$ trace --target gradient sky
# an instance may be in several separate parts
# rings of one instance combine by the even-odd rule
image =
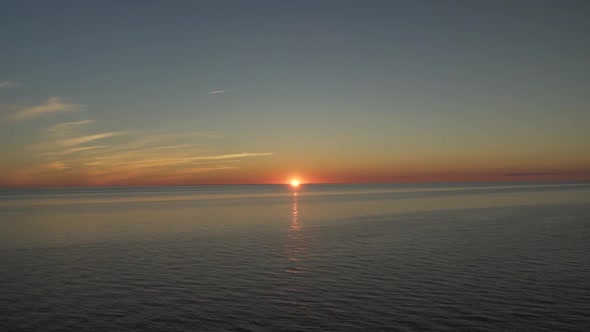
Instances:
[[[590,2],[585,0],[473,1],[270,0],[152,1],[14,1],[1,1],[0,20],[0,186],[39,186],[234,183],[283,183],[294,177],[310,182],[484,181],[590,179]]]

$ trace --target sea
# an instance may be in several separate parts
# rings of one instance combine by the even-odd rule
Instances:
[[[155,187],[0,189],[0,331],[590,331],[590,182],[551,183],[337,184],[304,184],[296,188],[286,185],[246,185]]]

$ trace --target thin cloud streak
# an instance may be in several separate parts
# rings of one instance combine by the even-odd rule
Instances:
[[[20,82],[12,81],[3,81],[1,82],[0,83],[0,89],[11,88],[15,88],[21,86],[21,84]]]
[[[95,121],[93,120],[84,120],[80,121],[68,122],[58,124],[53,126],[48,129],[48,132],[52,133],[53,135],[60,136],[65,136],[67,132],[74,128],[87,124],[93,123]]]
[[[77,137],[58,140],[38,144],[30,147],[33,150],[39,150],[49,152],[58,152],[54,150],[68,148],[83,144],[97,140],[102,139],[123,135],[128,132],[120,131],[122,132],[111,132],[89,135]]]
[[[217,165],[213,167],[193,168],[191,168],[183,170],[177,171],[176,170],[175,175],[187,174],[188,173],[198,173],[208,171],[223,170],[232,169],[236,169],[240,167],[234,166],[221,165]]]
[[[216,153],[201,142],[212,138],[218,138],[223,136],[211,132],[157,133],[129,131],[100,132],[96,133],[88,132],[86,125],[95,122],[89,119],[58,123],[45,129],[45,140],[28,148],[38,160],[32,167],[20,170],[14,181],[23,183],[35,178],[39,181],[59,181],[68,178],[83,184],[94,185],[125,183],[165,183],[165,179],[195,181],[198,173],[227,170],[239,169],[243,158],[270,156],[275,152]],[[126,136],[111,142],[107,139],[124,135]],[[35,110],[26,116],[36,116],[39,112]],[[94,144],[102,139],[106,143]]]
[[[81,105],[76,104],[72,103],[68,103],[63,101],[58,97],[54,97],[47,100],[43,104],[36,106],[24,109],[18,112],[8,116],[3,119],[9,121],[21,121],[29,119],[38,117],[49,113],[66,112],[71,112],[76,111],[82,108]]]
[[[176,145],[164,146],[154,147],[150,149],[152,150],[169,150],[180,149],[184,149],[193,147],[193,145],[187,144],[182,144],[180,145]]]
[[[238,161],[237,159],[231,159],[201,162],[192,160],[193,159],[172,156],[168,156],[165,158],[155,158],[152,156],[148,156],[133,154],[133,157],[121,159],[116,157],[112,159],[107,157],[91,159],[91,158],[84,161],[84,165],[94,167],[100,166],[101,167],[130,167],[137,166],[145,168],[181,166],[210,164],[215,163],[234,163]],[[152,159],[148,158],[152,157]]]
[[[80,152],[98,149],[107,147],[103,145],[101,146],[92,146],[84,147],[72,148],[61,151],[49,152],[40,154],[39,156],[61,156],[68,155]]]
[[[193,160],[214,160],[231,159],[247,157],[264,156],[274,155],[275,153],[274,152],[270,152],[254,153],[242,152],[244,153],[234,154],[229,154],[213,156],[206,156],[190,158]]]
[[[165,169],[152,168],[146,169],[140,166],[136,167],[94,168],[87,170],[87,174],[92,178],[94,183],[102,185],[107,184],[117,184],[142,183],[149,178],[151,183],[165,183],[168,181],[186,180],[186,177],[195,174],[214,171],[235,169],[240,168],[235,166],[216,165],[214,166],[201,167],[191,166],[180,168],[169,168],[166,172]]]
[[[112,132],[90,135],[62,140],[57,142],[58,145],[66,147],[78,145],[97,140],[126,134],[127,132],[122,131],[120,132]]]
[[[130,140],[113,145],[106,146],[99,150],[88,151],[85,153],[88,157],[87,161],[98,162],[128,162],[130,161],[135,163],[139,160],[143,161],[164,156],[169,160],[174,159],[192,157],[203,154],[209,149],[203,148],[202,144],[177,144],[180,138],[195,138],[200,137],[209,138],[213,138],[210,133],[167,133],[165,134],[158,134],[146,137],[131,136]],[[222,136],[214,136],[216,138]]]
[[[69,168],[65,163],[61,162],[53,162],[43,165],[41,165],[41,168],[45,168],[51,170],[56,170],[60,171],[65,170]]]
[[[160,154],[149,154],[144,151],[134,151],[136,152],[121,153],[114,155],[110,155],[103,157],[88,158],[84,164],[93,166],[114,167],[134,165],[141,165],[153,167],[158,166],[167,166],[199,163],[203,161],[232,162],[240,158],[266,156],[274,155],[274,152],[250,153],[245,152],[237,154],[211,155],[207,156],[192,156],[188,157],[180,155],[169,154],[164,157]]]
[[[211,91],[210,94],[219,94],[228,92],[230,90],[213,90],[215,91]]]
[[[113,146],[107,150],[105,150],[105,153],[114,154],[118,152],[128,153],[126,152],[151,151],[161,149],[168,149],[172,150],[175,147],[186,149],[190,146],[194,146],[194,144],[178,144],[181,138],[183,143],[188,138],[222,138],[222,135],[210,133],[167,133],[151,134],[139,132],[135,132],[135,134],[131,141]],[[136,136],[138,135],[145,135],[143,136]]]
[[[165,183],[165,181],[178,181],[184,179],[189,180],[193,174],[215,171],[240,169],[238,162],[242,158],[273,155],[274,153],[268,152],[225,154],[201,156],[182,157],[172,151],[172,153],[149,155],[142,150],[126,153],[121,153],[115,156],[109,156],[94,158],[85,155],[80,158],[75,158],[72,162],[82,167],[81,174],[87,174],[98,184],[137,183],[145,183],[149,178],[149,183]]]

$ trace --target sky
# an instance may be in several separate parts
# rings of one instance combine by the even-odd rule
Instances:
[[[295,177],[306,183],[589,180],[590,170],[590,2],[570,0],[493,1],[297,0],[197,0],[57,1],[0,0],[0,186],[82,186],[175,185],[247,183],[286,183]]]

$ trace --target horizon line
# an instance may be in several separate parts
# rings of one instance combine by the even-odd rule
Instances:
[[[398,181],[348,182],[302,182],[299,186],[314,185],[377,185],[381,184],[388,185],[403,184],[407,185],[430,184],[454,184],[487,183],[491,184],[512,183],[536,183],[540,184],[547,183],[555,183],[570,184],[575,183],[586,184],[590,184],[590,179],[566,179],[520,180],[473,180],[451,181],[410,181],[402,182]],[[21,188],[32,189],[58,189],[62,188],[66,189],[87,188],[118,188],[151,187],[188,187],[211,186],[291,186],[289,182],[276,182],[272,183],[204,183],[182,184],[139,184],[117,185],[26,185],[4,186],[0,185],[0,189],[17,189]]]

